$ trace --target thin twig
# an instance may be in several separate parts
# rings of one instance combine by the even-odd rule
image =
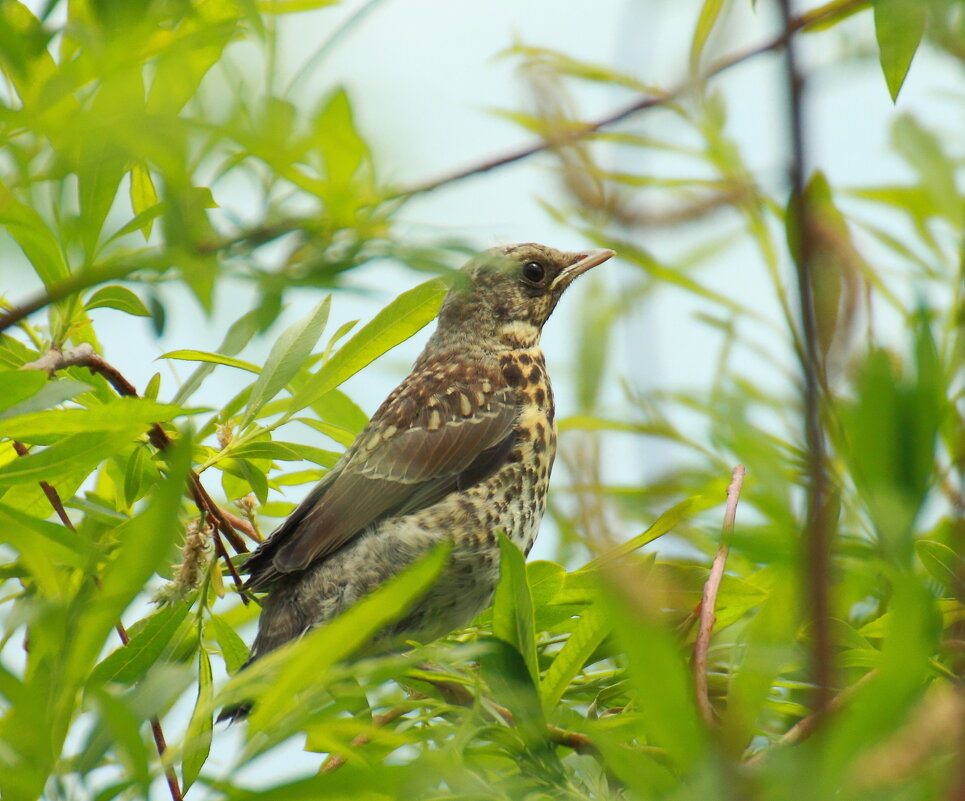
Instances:
[[[413,708],[408,705],[399,705],[382,714],[373,716],[372,724],[373,728],[381,728],[401,717]],[[320,768],[320,773],[328,773],[338,769],[347,762],[347,757],[340,753],[331,753]],[[359,747],[370,742],[372,738],[361,733],[351,741],[351,747]],[[418,694],[413,694],[409,700],[419,698]]]
[[[697,705],[705,722],[711,725],[715,719],[715,714],[709,699],[708,686],[708,653],[715,617],[715,604],[724,571],[730,540],[734,527],[737,507],[745,474],[745,467],[739,463],[732,471],[732,479],[726,491],[727,500],[722,528],[721,540],[707,580],[704,586],[700,606],[698,630],[694,646],[693,665]]]
[[[166,742],[159,718],[153,716],[150,720],[153,737],[156,747],[173,801],[182,801],[182,795],[177,776],[172,766],[164,764],[164,755],[167,749]],[[66,528],[75,533],[76,529],[70,518],[56,489],[46,481],[40,480],[39,484],[59,518]],[[123,646],[128,646],[130,638],[123,623],[118,619],[114,627]],[[18,455],[22,457],[29,455],[29,449],[22,443],[14,440],[13,445]],[[93,578],[95,584],[99,587],[100,581],[96,574]]]
[[[787,18],[783,32],[773,39],[755,47],[721,59],[695,80],[688,80],[674,89],[659,95],[639,98],[593,121],[556,134],[529,145],[464,169],[447,174],[433,180],[404,189],[391,197],[405,197],[430,192],[443,186],[517,162],[542,152],[574,143],[642,111],[669,104],[684,96],[698,86],[736,66],[763,54],[782,48],[791,40],[793,34],[806,27],[852,11],[859,6],[868,5],[868,0],[842,0],[838,3],[827,5],[793,18]]]
[[[792,149],[790,172],[792,200],[798,211],[799,222],[792,234],[796,240],[792,245],[795,252],[803,339],[802,368],[804,380],[804,410],[808,476],[805,545],[807,557],[807,575],[808,601],[814,641],[812,667],[815,688],[814,709],[819,715],[826,710],[830,701],[833,675],[830,623],[830,580],[831,522],[829,518],[829,497],[830,489],[821,416],[822,399],[821,394],[820,357],[812,289],[812,252],[810,212],[804,193],[806,161],[803,104],[804,79],[799,70],[794,38],[788,40],[784,55],[788,88],[788,111]],[[791,0],[779,0],[785,26],[791,24]]]
[[[120,396],[139,398],[136,388],[120,371],[96,353],[90,343],[84,343],[69,350],[52,349],[36,360],[23,365],[20,369],[44,371],[51,375],[67,367],[81,366],[103,376]],[[217,532],[223,534],[238,554],[248,550],[242,537],[235,531],[230,521],[245,522],[233,515],[228,515],[213,500],[204,488],[196,472],[191,469],[188,479],[191,494],[199,510],[214,520],[216,525],[215,541],[218,554],[225,562],[243,603],[249,603],[243,588],[244,583],[237,571]],[[150,441],[159,450],[167,450],[173,442],[160,424],[154,423],[149,432]],[[247,532],[251,527],[249,523],[241,527]]]

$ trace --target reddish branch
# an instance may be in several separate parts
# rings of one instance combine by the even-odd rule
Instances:
[[[215,522],[214,536],[217,554],[223,559],[242,600],[247,605],[248,600],[243,590],[243,583],[221,539],[221,534],[230,542],[237,554],[248,551],[243,539],[236,531],[236,527],[254,537],[255,533],[251,524],[221,509],[211,498],[203,486],[197,474],[192,470],[189,475],[189,488],[195,503],[200,511]],[[96,374],[102,375],[121,396],[139,397],[136,388],[114,367],[95,352],[89,343],[83,343],[75,348],[67,350],[52,349],[37,360],[24,365],[21,369],[44,371],[51,375],[67,367],[76,366],[84,367]],[[149,432],[150,441],[159,450],[167,450],[172,444],[169,436],[160,424],[153,424]]]
[[[729,549],[729,544],[735,521],[736,512],[746,468],[742,465],[737,465],[732,471],[732,479],[727,489],[727,500],[722,528],[721,540],[708,578],[704,586],[700,605],[698,630],[694,646],[693,663],[697,704],[701,714],[706,723],[710,724],[714,722],[714,711],[709,699],[708,686],[708,652],[715,619],[715,606]]]
[[[166,742],[160,721],[157,717],[151,717],[150,722],[153,736],[158,754],[162,764],[166,779],[173,801],[182,801],[182,795],[177,776],[172,766],[164,764],[164,755],[167,749]],[[39,484],[59,518],[67,529],[76,533],[76,529],[68,515],[57,490],[46,481],[40,481]],[[127,646],[130,641],[129,636],[122,622],[118,620],[114,626],[122,645]],[[22,442],[14,441],[14,449],[20,457],[29,455],[29,450]],[[100,585],[98,577],[94,576],[95,584]]]
[[[811,226],[807,220],[810,213],[804,194],[806,162],[803,105],[804,79],[798,68],[796,47],[793,38],[788,40],[784,53],[788,91],[788,111],[792,149],[790,172],[792,198],[801,220],[793,231],[792,252],[797,254],[796,264],[803,338],[802,369],[804,380],[804,407],[807,468],[808,474],[806,526],[804,534],[807,562],[807,598],[813,633],[812,671],[815,687],[814,710],[819,716],[826,710],[831,699],[833,672],[830,621],[830,581],[832,522],[830,518],[830,486],[822,421],[821,368],[813,295]],[[786,26],[792,23],[791,0],[781,0],[780,5]]]

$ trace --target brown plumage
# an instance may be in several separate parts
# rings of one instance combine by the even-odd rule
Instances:
[[[392,392],[333,469],[246,563],[249,589],[269,588],[252,653],[253,659],[333,617],[446,538],[454,544],[448,566],[434,586],[387,634],[428,641],[467,623],[490,602],[498,575],[497,531],[502,530],[527,554],[538,530],[556,446],[553,397],[539,341],[542,328],[566,288],[579,275],[614,255],[606,250],[566,253],[533,243],[486,250],[461,270],[441,309],[437,328],[409,376]],[[222,715],[229,718],[245,711],[238,707]]]

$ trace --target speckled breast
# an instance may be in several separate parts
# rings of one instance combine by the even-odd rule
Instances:
[[[554,400],[541,349],[536,347],[508,352],[500,357],[500,368],[507,384],[517,390],[521,408],[515,431],[516,444],[508,457],[507,464],[491,478],[497,498],[505,504],[505,528],[507,535],[528,555],[536,537],[545,508],[545,500],[557,444]]]

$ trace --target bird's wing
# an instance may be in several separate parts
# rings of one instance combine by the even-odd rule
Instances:
[[[334,551],[376,521],[392,515],[407,514],[435,503],[453,490],[471,485],[492,474],[508,456],[515,439],[514,428],[518,410],[515,394],[495,372],[490,380],[456,380],[444,371],[425,371],[411,375],[385,402],[342,459],[286,521],[248,561],[249,587],[262,587],[282,574],[299,571]]]

